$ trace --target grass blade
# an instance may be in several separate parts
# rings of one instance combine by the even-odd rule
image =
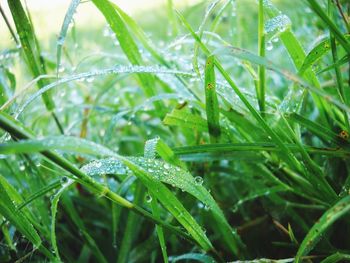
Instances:
[[[55,255],[58,261],[61,261],[57,244],[55,229],[56,221],[57,208],[60,197],[65,190],[73,183],[73,181],[66,178],[67,182],[66,181],[60,190],[53,196],[51,203],[51,242],[53,249]]]
[[[317,1],[313,0],[307,0],[311,9],[316,13],[329,28],[332,33],[334,34],[335,38],[337,38],[338,42],[341,44],[348,54],[350,54],[350,44],[339,29],[327,15]]]
[[[308,233],[302,242],[298,250],[296,257],[296,263],[301,262],[301,258],[309,253],[320,240],[325,230],[329,227],[337,220],[346,214],[350,209],[350,196],[346,196],[335,204],[335,205],[325,212],[317,222],[313,226]]]
[[[221,132],[219,118],[219,108],[217,96],[216,91],[216,84],[214,66],[214,62],[215,56],[209,56],[206,62],[205,71],[205,85],[204,90],[205,88],[206,104],[206,109],[208,128],[211,143],[215,143],[219,141]]]
[[[72,0],[66,14],[58,37],[57,46],[56,58],[57,62],[56,64],[57,70],[57,77],[59,74],[59,69],[61,65],[61,58],[62,48],[64,44],[67,33],[70,25],[73,21],[73,18],[77,8],[80,3],[80,0]]]
[[[137,46],[134,40],[130,34],[126,26],[118,13],[114,8],[112,4],[107,0],[93,0],[93,2],[98,9],[99,9],[106,19],[112,29],[116,35],[122,49],[129,60],[133,65],[139,65],[143,64],[142,58]],[[153,77],[148,75],[140,74],[138,76],[142,85],[144,91],[147,97],[151,97],[156,95],[155,85],[155,81]],[[157,102],[156,101],[155,105],[160,113],[164,112],[163,111],[163,107],[161,107],[161,103]]]
[[[258,21],[258,53],[260,57],[265,57],[265,42],[264,21],[264,9],[263,0],[259,0]],[[264,65],[259,65],[258,70],[258,75],[259,77],[257,89],[256,91],[260,110],[260,111],[263,117],[264,116],[265,108],[265,92],[266,86],[265,73],[265,69]]]

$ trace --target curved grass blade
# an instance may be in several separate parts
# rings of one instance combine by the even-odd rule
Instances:
[[[41,197],[52,190],[57,188],[57,187],[61,186],[61,180],[55,180],[55,181],[46,186],[30,196],[23,202],[19,205],[17,206],[17,210],[21,210],[22,209],[32,202],[40,197]]]
[[[42,241],[39,235],[24,212],[18,210],[15,205],[15,202],[18,201],[18,197],[20,196],[14,188],[8,183],[4,177],[0,175],[0,214],[6,218],[9,222],[15,226],[17,230],[27,238],[33,244],[35,248],[37,248],[44,254],[51,259],[53,259],[52,254],[42,245]]]
[[[272,62],[263,57],[258,56],[246,50],[240,48],[232,47],[227,47],[221,48],[215,51],[216,54],[224,54],[226,49],[230,50],[229,54],[236,57],[240,59],[247,60],[255,64],[260,65],[264,65],[268,69],[272,70],[278,73],[296,83],[307,89],[320,96],[327,101],[331,102],[343,110],[350,112],[350,108],[348,106],[334,98],[322,90],[313,86],[306,82],[298,76],[286,70],[282,69],[276,65]]]
[[[186,233],[183,232],[179,229],[161,220],[159,220],[140,207],[128,201],[119,195],[113,192],[104,185],[98,183],[76,167],[66,159],[51,151],[43,151],[41,154],[60,167],[74,176],[72,178],[90,189],[91,191],[107,198],[119,205],[129,209],[141,215],[147,219],[181,236],[190,241],[195,241],[204,247],[209,249],[212,245],[207,240],[201,229],[193,219],[189,219],[189,229],[191,229],[190,234],[195,233],[196,235],[194,238]],[[21,126],[17,125],[15,120],[3,112],[0,112],[0,127],[4,130],[8,132],[14,137],[18,139],[33,139],[32,133],[21,128]],[[165,200],[166,204],[167,208],[172,204],[176,204],[176,207],[170,207],[172,212],[177,214],[181,217],[181,213],[184,208],[180,202],[172,200],[172,193],[167,188],[163,188],[160,195],[164,194],[162,198],[169,195],[169,199]],[[118,156],[119,160],[126,162],[130,165],[133,165],[124,157]],[[164,187],[161,183],[156,189]],[[183,222],[187,222],[187,217],[181,221]],[[197,228],[200,228],[198,236],[196,227]],[[199,242],[196,238],[200,238]]]
[[[164,236],[164,233],[163,228],[157,225],[156,228],[157,233],[161,250],[163,258],[164,263],[168,263],[168,257],[166,243]],[[160,211],[156,197],[153,195],[150,195],[150,197],[152,198],[151,202],[152,212],[158,219],[162,218],[160,216]]]
[[[184,233],[179,229],[153,217],[153,216],[146,211],[140,207],[128,201],[104,186],[105,185],[100,184],[95,181],[89,176],[84,173],[66,159],[51,151],[42,151],[41,154],[60,167],[74,176],[72,178],[90,189],[90,190],[107,198],[119,205],[129,209],[143,216],[149,220],[158,224],[181,236],[190,241],[194,241],[189,235]],[[0,128],[10,133],[14,137],[18,139],[33,139],[32,133],[27,131],[27,129],[23,129],[22,126],[18,125],[16,120],[4,112],[0,112]],[[127,160],[123,157],[118,155],[120,160]]]
[[[299,70],[305,60],[306,54],[301,44],[296,37],[289,27],[288,29],[279,34],[279,36],[283,43],[294,64],[296,69]],[[330,126],[329,118],[332,114],[332,110],[328,104],[318,96],[312,94],[316,104],[319,109],[320,114],[324,123]],[[277,17],[283,13],[273,5],[270,0],[264,0],[264,9],[269,17]],[[320,88],[320,84],[314,72],[310,69],[305,71],[304,76],[307,81],[312,85],[318,89]],[[304,101],[306,94],[304,91],[300,96],[300,100]]]
[[[340,44],[341,44],[348,54],[350,54],[350,44],[348,40],[347,40],[339,29],[327,15],[317,1],[313,0],[307,0],[309,3],[310,8],[316,13],[329,28],[330,30],[334,35],[337,39]]]
[[[339,146],[344,148],[349,149],[350,143],[349,139],[344,138],[339,135],[341,134],[338,134],[319,124],[309,120],[296,113],[293,113],[288,115],[287,114],[286,118],[294,122],[296,122],[305,127],[319,137],[325,141],[323,142],[329,143],[331,142]]]
[[[206,62],[205,71],[205,85],[204,85],[206,101],[206,110],[208,130],[210,135],[210,139],[211,143],[215,143],[219,141],[221,132],[219,118],[219,105],[216,92],[216,85],[214,65],[215,56],[209,56]]]
[[[264,9],[263,0],[259,0],[258,17],[258,52],[259,56],[264,57],[265,57],[265,42],[264,21]],[[259,78],[256,92],[258,100],[260,111],[264,117],[265,107],[265,92],[266,88],[265,71],[265,66],[263,65],[259,65],[258,70],[258,74]]]
[[[283,149],[282,154],[283,152],[283,158],[292,168],[293,166],[295,170],[303,172],[302,171],[301,165],[292,153],[284,144],[280,137],[275,133],[258,112],[251,104],[235,83],[231,78],[229,74],[225,70],[220,62],[216,58],[215,63],[217,68],[220,72],[224,78],[229,84],[234,91],[247,108],[252,114],[254,118],[258,121],[266,132],[266,133],[270,135],[272,139],[277,145]],[[178,16],[185,26],[190,32],[193,38],[200,43],[200,46],[206,55],[210,55],[211,53],[209,49],[203,44],[197,35],[183,16],[178,12]],[[302,180],[298,182],[306,188],[310,187]]]
[[[76,80],[82,80],[93,77],[114,74],[139,73],[162,74],[182,74],[188,76],[193,76],[192,73],[176,70],[166,68],[162,68],[157,66],[122,66],[118,65],[113,67],[104,69],[97,70],[89,72],[81,73],[76,75],[72,75],[66,78],[57,81],[47,85],[29,97],[25,102],[25,103],[18,108],[15,114],[16,119],[32,101],[46,92],[60,85]],[[38,81],[40,80],[38,77]]]
[[[138,215],[129,212],[127,219],[127,222],[121,243],[121,245],[120,249],[118,253],[117,263],[121,263],[128,262],[129,260],[129,256],[132,245],[132,243],[137,235],[139,230],[138,217]],[[139,205],[140,204],[141,204],[144,197],[144,189],[143,185],[139,182],[137,182],[136,188],[134,192],[134,203]]]
[[[186,185],[186,179],[188,183],[189,181],[183,176],[176,178],[177,176],[182,170],[171,165],[160,161],[141,157],[131,157],[122,161],[118,159],[101,159],[85,165],[82,169],[89,175],[97,175],[119,173],[123,167],[134,172],[149,190],[175,217],[189,232],[205,250],[211,249],[211,245],[200,226],[196,223],[192,217],[168,188],[167,188],[160,182],[164,182],[176,186],[180,184],[184,188],[191,189],[189,185]],[[194,180],[192,177],[192,187],[194,187]],[[192,222],[192,226],[188,223]]]
[[[170,260],[170,262],[176,262],[186,260],[196,261],[204,263],[214,263],[216,262],[214,259],[207,255],[195,253],[187,253],[189,254],[185,254],[178,256],[172,256]]]
[[[54,253],[59,262],[60,261],[61,261],[57,244],[55,229],[56,221],[57,208],[60,197],[62,194],[74,181],[70,179],[67,178],[63,180],[67,180],[62,186],[59,190],[53,197],[51,201],[51,244],[53,248]]]
[[[205,251],[214,250],[211,243],[205,234],[203,230],[184,207],[181,203],[170,190],[159,181],[153,177],[153,169],[159,168],[161,164],[159,164],[151,160],[151,162],[146,162],[142,159],[140,163],[136,157],[131,159],[127,159],[123,161],[126,166],[135,173],[135,174],[143,183],[148,189],[162,204],[181,224],[198,243]],[[169,179],[173,181],[171,182],[177,181],[175,178]],[[146,165],[146,167],[142,167],[142,165]],[[160,172],[159,176],[162,174]],[[166,170],[168,169],[162,168]]]
[[[64,44],[68,29],[73,20],[74,15],[79,4],[80,4],[80,0],[72,0],[65,16],[59,35],[57,43],[57,48],[56,57],[57,61],[56,65],[57,69],[57,77],[59,74],[59,68],[61,65],[61,56],[62,48]]]
[[[213,155],[220,154],[248,151],[252,152],[263,151],[273,152],[282,150],[273,143],[263,142],[261,143],[239,143],[217,144],[207,144],[191,146],[187,146],[177,147],[172,149],[176,155],[181,157],[188,155],[204,153],[213,153]],[[350,152],[348,150],[344,150],[337,148],[322,148],[314,147],[303,145],[304,149],[308,152],[318,154],[335,156],[349,156]],[[293,144],[285,144],[290,150],[294,152],[298,152],[299,150],[298,146]]]
[[[208,127],[207,123],[201,116],[193,114],[190,112],[184,109],[185,110],[180,110],[174,109],[172,112],[167,114],[162,122],[166,125],[173,126],[178,126],[182,127],[187,128],[201,132],[206,132],[208,131]]]
[[[350,55],[346,55],[344,56],[335,63],[332,64],[318,71],[317,74],[318,75],[322,73],[326,72],[333,69],[337,66],[339,67],[340,66],[344,64],[348,63],[349,59],[350,59]]]
[[[125,24],[120,16],[111,3],[107,0],[92,0],[95,5],[100,11],[104,16],[107,21],[114,32],[120,44],[120,46],[130,62],[134,65],[139,65],[143,64],[142,57],[136,44],[133,38],[129,32]],[[156,95],[155,85],[155,81],[154,77],[144,74],[139,74],[138,76],[143,89],[147,97],[151,97]],[[155,102],[155,106],[160,114],[162,113],[164,108],[161,102]]]
[[[238,235],[232,232],[231,228],[227,222],[223,213],[216,203],[214,199],[202,184],[202,178],[193,178],[190,173],[180,168],[164,162],[162,161],[140,157],[131,157],[127,159],[134,163],[132,164],[143,169],[143,171],[147,171],[149,177],[158,184],[161,182],[177,187],[186,192],[192,195],[202,202],[213,215],[215,219],[218,223],[224,239],[235,254],[242,256],[244,253],[244,246]],[[122,163],[116,159],[101,159],[86,165],[82,168],[88,175],[98,175],[119,173],[122,168]],[[155,196],[159,199],[159,195]]]
[[[301,262],[301,258],[309,253],[320,240],[324,231],[329,227],[337,220],[343,216],[350,211],[350,196],[346,196],[339,201],[332,207],[323,214],[319,220],[315,223],[306,236],[302,242],[299,248],[296,256],[295,261],[297,263]]]
[[[305,58],[303,63],[299,70],[299,74],[301,75],[315,63],[331,50],[331,45],[330,40],[331,39],[328,38],[324,39],[312,48]],[[349,42],[350,39],[350,35],[348,34],[344,36]],[[322,69],[321,71],[325,70],[326,69]]]
[[[25,55],[27,64],[33,76],[36,77],[43,74],[43,70],[40,65],[40,55],[38,52],[38,48],[36,45],[35,36],[32,27],[20,1],[21,0],[8,0],[8,4],[11,11],[12,15],[17,31],[21,45]],[[51,111],[54,107],[54,103],[50,95],[51,94],[44,94],[43,99],[48,110]],[[39,80],[38,83],[39,88],[41,88],[47,84],[44,80]]]
[[[329,256],[320,262],[323,263],[335,263],[339,261],[345,262],[346,261],[350,261],[350,256],[349,254],[345,254],[338,252],[335,253]]]
[[[15,142],[11,142],[0,144],[0,154],[30,153],[33,153],[53,149],[60,150],[68,152],[72,152],[86,154],[106,156],[116,156],[115,152],[99,144],[92,142],[88,140],[76,137],[66,136],[51,136],[40,139],[23,140]]]

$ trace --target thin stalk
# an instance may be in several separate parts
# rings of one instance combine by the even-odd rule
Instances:
[[[256,91],[257,95],[258,102],[261,113],[263,117],[265,113],[265,91],[266,87],[265,70],[265,66],[259,64],[258,69],[258,73],[259,79],[257,89]],[[264,21],[264,17],[263,0],[259,0],[258,21],[258,52],[259,56],[264,57],[265,57],[265,42]]]
[[[344,104],[348,105],[348,104],[344,89],[342,74],[338,65],[335,65],[334,70],[335,70],[336,78],[336,82],[340,99]],[[334,63],[335,63],[339,60],[337,51],[336,42],[334,35],[330,30],[329,35],[330,33],[330,39],[332,55]],[[331,20],[333,17],[333,7],[332,0],[328,0],[328,15]],[[344,119],[345,125],[349,132],[350,128],[349,120],[347,112],[343,110]]]
[[[340,3],[339,0],[335,0],[335,3],[341,16],[343,19],[345,25],[347,29],[348,33],[350,33],[350,23],[348,19],[345,15],[343,11]]]
[[[10,24],[8,19],[6,15],[1,6],[0,4],[0,12],[10,32],[17,46],[20,44],[15,34],[13,28],[12,30],[11,24]]]

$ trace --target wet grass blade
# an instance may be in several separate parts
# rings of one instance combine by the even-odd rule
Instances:
[[[129,212],[125,229],[123,236],[123,238],[121,241],[121,245],[120,249],[118,253],[117,263],[121,263],[128,262],[128,258],[132,247],[132,243],[135,238],[138,234],[139,228],[138,219],[139,221],[139,215]],[[144,189],[143,185],[139,182],[136,182],[136,188],[134,194],[134,203],[139,205],[141,204],[144,197]]]
[[[0,175],[0,211],[1,215],[5,217],[9,222],[15,226],[18,231],[22,234],[38,249],[49,258],[53,259],[52,254],[42,245],[42,241],[38,233],[31,223],[29,218],[22,211],[18,211],[15,205],[14,200],[19,200],[15,195],[20,196],[13,187],[9,184],[5,178]]]
[[[299,71],[302,66],[306,56],[306,53],[294,33],[289,28],[280,33],[279,37],[282,41],[291,58],[296,69]],[[322,99],[318,95],[313,95],[313,97],[317,106],[320,110],[320,114],[324,123],[329,126],[331,125],[329,122],[329,118],[332,114],[332,110],[328,104]],[[277,17],[283,13],[273,5],[270,0],[265,0],[264,5],[265,11],[270,18]],[[320,84],[314,72],[310,69],[305,71],[303,75],[308,82],[312,85],[318,89],[320,88]],[[304,101],[305,97],[305,93],[301,95],[301,100]]]
[[[278,148],[274,143],[265,142],[267,143],[239,143],[217,144],[208,144],[192,146],[185,146],[173,148],[174,153],[180,157],[188,155],[206,153],[213,154],[213,156],[222,154],[240,152],[257,152],[262,151],[273,152],[282,150]],[[337,155],[346,157],[350,155],[350,151],[337,148],[328,148],[312,147],[307,145],[303,145],[303,147],[307,152],[315,154],[328,155],[332,156]],[[285,144],[291,151],[296,152],[300,151],[297,145],[291,144]]]
[[[206,101],[206,111],[208,127],[210,138],[211,143],[215,143],[219,141],[221,132],[219,118],[219,106],[216,91],[216,83],[214,66],[214,62],[215,56],[209,56],[206,62],[205,71],[205,83],[204,85]]]
[[[334,69],[336,77],[336,82],[338,90],[339,96],[342,102],[348,105],[347,97],[345,93],[342,74],[340,69],[336,64]],[[332,32],[330,32],[330,42],[332,53],[333,61],[335,64],[338,60],[338,53],[336,45],[336,41],[334,36]],[[350,130],[350,126],[347,112],[343,110],[344,122],[346,127],[348,131]],[[330,18],[333,18],[333,3],[329,0],[328,3],[328,13]]]
[[[259,56],[264,57],[265,57],[265,42],[264,21],[264,9],[263,0],[259,0],[258,19],[258,52]],[[266,87],[265,72],[265,66],[263,65],[259,65],[258,68],[258,75],[259,77],[257,89],[256,91],[260,110],[260,111],[263,117],[264,116],[265,108],[265,91]]]
[[[341,44],[348,54],[350,54],[350,44],[339,29],[337,25],[334,24],[332,20],[328,17],[326,13],[322,8],[317,1],[313,0],[307,0],[311,9],[315,12],[328,27],[340,44]]]
[[[57,244],[55,228],[56,226],[56,220],[57,208],[59,200],[64,191],[74,182],[72,180],[68,181],[68,178],[65,179],[67,180],[62,187],[53,197],[51,201],[51,244],[55,255],[58,261],[61,261]]]
[[[122,19],[111,3],[107,0],[93,0],[93,2],[97,8],[101,11],[111,28],[114,32],[118,40],[123,51],[127,57],[130,62],[134,65],[139,65],[143,64],[142,57],[137,46],[137,45],[128,30]],[[151,97],[156,95],[155,85],[155,81],[154,77],[144,74],[139,74],[138,76],[141,83],[144,91],[147,97]],[[155,102],[155,106],[157,107],[159,113],[163,113],[163,108],[159,102]]]
[[[7,181],[4,177],[0,176],[0,189],[1,189],[0,193],[1,197],[0,208],[0,213],[15,226],[18,230],[20,232],[38,248],[41,244],[41,239],[37,232],[34,228],[32,224],[30,224],[29,220],[22,212],[18,212],[15,205],[13,201],[17,199],[14,195],[9,195],[15,191],[15,190]],[[19,194],[16,195],[19,196]]]
[[[342,102],[335,98],[331,96],[323,90],[311,85],[300,77],[278,66],[265,58],[256,55],[246,50],[240,48],[234,47],[226,47],[218,49],[213,53],[218,54],[229,54],[238,58],[249,61],[255,64],[265,66],[266,68],[274,71],[288,79],[296,83],[309,90],[313,93],[324,99],[326,101],[331,102],[338,107],[343,110],[350,112],[350,108]],[[224,52],[226,48],[230,52],[228,53]]]
[[[321,263],[335,263],[339,261],[343,262],[344,261],[350,261],[350,256],[349,254],[345,254],[338,252],[336,253],[335,253],[322,260]]]
[[[66,159],[51,151],[43,151],[41,154],[66,171],[73,175],[75,180],[81,183],[92,191],[109,199],[119,205],[127,208],[135,212],[173,232],[191,241],[194,241],[189,235],[184,233],[180,230],[156,218],[140,207],[128,201],[119,195],[113,192],[105,186],[96,182],[90,177],[77,168]],[[33,134],[25,129],[21,128],[14,119],[3,112],[0,112],[0,127],[18,139],[26,139],[33,138]],[[181,219],[191,231],[190,234],[194,233],[194,237],[204,248],[209,249],[211,246],[210,241],[206,238],[201,229],[193,219],[190,219],[187,223],[188,217]],[[165,199],[167,208],[170,208],[170,211],[178,215],[185,215],[181,213],[184,208],[178,200],[174,201],[171,192],[161,184],[162,190],[160,194],[164,194],[165,198],[168,196],[171,199]],[[132,164],[121,156],[118,157],[131,166]],[[171,207],[174,203],[176,207]],[[155,187],[152,183],[151,186]],[[189,215],[187,211],[187,215]]]
[[[306,236],[302,242],[298,250],[296,257],[296,263],[301,262],[301,258],[309,253],[320,240],[322,237],[322,235],[325,231],[328,228],[337,220],[346,214],[350,209],[350,196],[346,196],[346,197],[337,202],[337,203],[323,214],[319,220],[315,223]]]
[[[70,25],[73,21],[73,18],[77,8],[80,3],[80,0],[72,0],[66,14],[58,37],[56,57],[57,61],[56,65],[57,69],[57,77],[59,74],[59,69],[61,65],[61,58],[62,48],[64,44],[67,33],[68,30]]]
[[[26,60],[28,66],[34,78],[43,74],[43,70],[40,65],[40,55],[37,48],[35,38],[34,32],[32,31],[32,27],[28,18],[20,1],[21,0],[9,0],[8,3],[17,31]],[[51,111],[54,107],[54,103],[52,99],[49,94],[44,94],[43,99],[48,110]],[[39,80],[38,83],[39,89],[45,85],[45,80]]]
[[[349,144],[349,140],[346,138],[341,137],[340,134],[335,133],[334,131],[330,130],[323,126],[319,124],[309,120],[298,114],[294,113],[288,115],[285,117],[291,120],[291,121],[296,122],[303,126],[312,132],[319,137],[325,141],[323,142],[329,143],[331,142],[339,146],[348,148]]]

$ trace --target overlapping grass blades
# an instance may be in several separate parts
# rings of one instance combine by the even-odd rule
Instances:
[[[302,256],[307,255],[312,249],[319,241],[322,237],[322,235],[329,226],[331,225],[338,219],[347,213],[350,209],[350,196],[346,196],[335,204],[335,205],[325,212],[322,216],[312,227],[304,239],[299,248],[298,252],[296,256],[296,262],[300,262]]]

